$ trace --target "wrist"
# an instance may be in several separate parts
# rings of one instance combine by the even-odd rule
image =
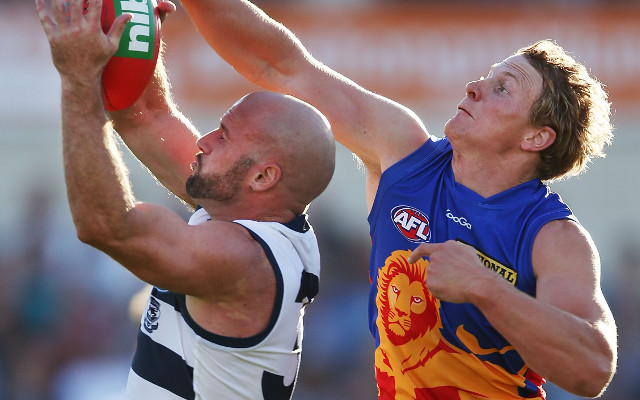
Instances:
[[[500,299],[501,297],[500,292],[509,284],[498,275],[490,271],[486,271],[481,276],[475,279],[473,284],[469,285],[468,298],[469,296],[468,302],[473,304],[481,309],[484,307],[491,307],[495,299]]]
[[[72,110],[77,114],[88,114],[96,112],[101,112],[104,116],[104,106],[102,96],[102,90],[99,76],[92,79],[86,77],[70,77],[66,76],[61,78],[61,89],[62,102],[66,110]]]
[[[70,74],[66,75],[61,75],[61,86],[63,91],[73,91],[88,92],[101,91],[101,79],[100,75],[81,75]]]

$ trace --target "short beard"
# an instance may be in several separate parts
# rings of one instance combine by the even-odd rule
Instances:
[[[223,202],[231,199],[238,193],[242,181],[251,167],[255,164],[255,160],[246,155],[241,157],[225,172],[221,174],[213,174],[206,176],[195,172],[186,180],[186,191],[189,196],[194,199],[202,199],[213,200]]]

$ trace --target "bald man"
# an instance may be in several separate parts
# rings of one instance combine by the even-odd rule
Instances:
[[[87,14],[82,13],[83,0],[53,0],[51,9],[41,0],[36,0],[38,12],[51,47],[53,62],[62,80],[62,128],[65,177],[70,208],[79,239],[108,254],[153,288],[143,313],[127,389],[127,399],[290,399],[296,381],[301,348],[303,308],[317,295],[320,263],[316,238],[305,214],[308,205],[327,187],[334,170],[335,146],[328,122],[314,107],[290,96],[266,92],[252,93],[242,98],[223,115],[219,127],[202,137],[171,102],[166,75],[161,62],[149,88],[131,109],[113,114],[111,122],[105,113],[101,95],[100,74],[110,56],[114,54],[128,16],[119,17],[107,36],[100,29],[100,0],[90,0]],[[168,189],[197,209],[187,223],[166,207],[136,201],[113,132],[114,126],[128,145]]]

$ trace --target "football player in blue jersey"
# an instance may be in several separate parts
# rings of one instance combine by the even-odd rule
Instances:
[[[380,399],[546,398],[542,385],[546,379],[576,395],[594,397],[602,393],[615,372],[617,353],[616,325],[600,288],[600,258],[591,236],[560,198],[549,190],[546,182],[580,173],[591,158],[603,155],[604,146],[611,142],[610,105],[602,85],[553,41],[542,41],[523,48],[490,68],[486,77],[469,83],[454,116],[446,123],[442,139],[430,135],[417,115],[405,106],[363,88],[313,57],[293,33],[247,0],[181,0],[197,28],[213,49],[250,81],[269,90],[290,94],[314,105],[329,118],[336,139],[358,156],[366,168],[366,193],[373,246],[371,260],[370,326],[376,345],[375,369]]]

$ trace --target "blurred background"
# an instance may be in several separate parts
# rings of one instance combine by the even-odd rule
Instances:
[[[261,1],[257,4],[288,26],[319,59],[368,88],[409,106],[422,118],[431,133],[438,136],[464,94],[465,83],[487,73],[491,64],[503,59],[517,49],[543,38],[555,39],[606,84],[613,104],[616,137],[605,159],[596,160],[586,174],[551,185],[560,193],[591,233],[601,253],[604,289],[619,326],[619,364],[617,373],[603,399],[640,400],[640,247],[640,214],[636,207],[640,197],[640,140],[637,129],[640,124],[640,2],[606,0],[469,1],[311,0]],[[136,294],[145,290],[144,284],[108,257],[77,241],[66,201],[62,169],[59,110],[59,78],[51,62],[48,44],[36,16],[33,0],[0,0],[0,231],[0,400],[121,400],[134,347],[139,314],[132,305]],[[373,342],[367,330],[368,252],[370,247],[364,197],[364,176],[348,151],[340,146],[336,174],[328,190],[310,207],[310,218],[320,240],[323,265],[320,296],[306,311],[304,349],[299,379],[294,398],[308,400],[333,399],[374,399]],[[167,44],[166,61],[177,102],[203,134],[216,127],[223,112],[240,97],[253,89],[206,46],[181,8],[163,25],[163,36]],[[123,146],[138,199],[166,205],[187,218],[188,211],[152,179]],[[549,399],[576,399],[549,384]]]

